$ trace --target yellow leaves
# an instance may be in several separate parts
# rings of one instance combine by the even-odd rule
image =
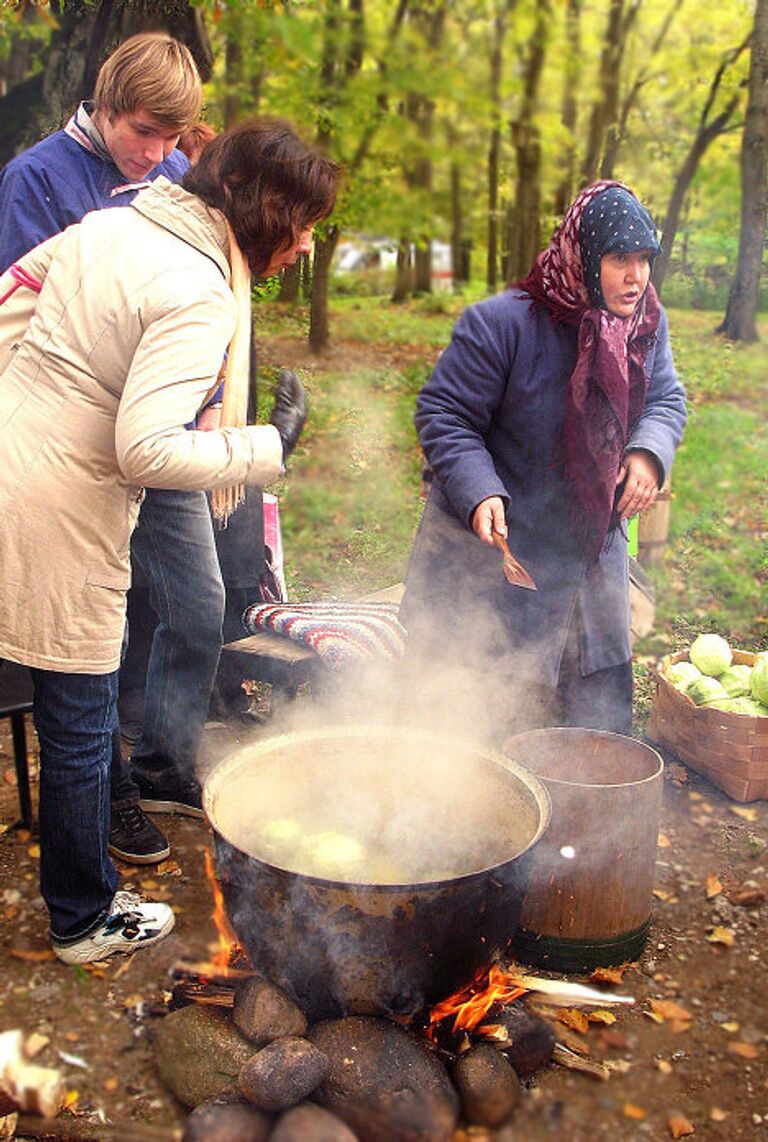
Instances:
[[[38,843],[33,843],[28,846],[27,852],[30,859],[36,860],[40,860],[40,847]]]
[[[678,897],[673,893],[659,888],[655,888],[652,893],[654,897],[664,903],[678,903]]]
[[[679,1111],[673,1111],[668,1115],[667,1124],[670,1134],[673,1139],[678,1139],[695,1133],[695,1128],[691,1122]]]
[[[667,1075],[671,1074],[673,1070],[672,1063],[665,1059],[655,1059],[654,1064],[661,1074]]]
[[[104,1090],[108,1092],[113,1092],[117,1090],[119,1085],[119,1081],[115,1076],[110,1076],[104,1080],[103,1085]]]
[[[589,1020],[586,1014],[576,1009],[560,1009],[557,1014],[557,1021],[581,1034],[586,1034],[589,1026]]]
[[[74,1111],[79,1101],[79,1092],[76,1090],[71,1090],[66,1093],[64,1100],[63,1109],[65,1110]]]
[[[725,1121],[728,1117],[728,1112],[714,1105],[710,1110],[709,1115],[710,1120],[714,1122],[721,1123]]]
[[[658,836],[658,848],[670,848],[671,843],[668,837],[664,834],[660,832]]]
[[[595,1010],[588,1013],[588,1021],[591,1023],[597,1023],[610,1026],[616,1023],[616,1016],[611,1012],[603,1010]]]
[[[740,1030],[740,1024],[735,1021],[731,1021],[721,1024],[721,1028],[730,1034],[734,1034]]]
[[[599,967],[594,970],[589,977],[592,982],[611,984],[617,985],[621,983],[625,972],[628,966],[626,963],[622,965],[607,967]]]
[[[749,822],[753,822],[757,820],[757,809],[754,808],[736,805],[732,805],[728,807],[730,812]]]
[[[711,874],[707,876],[706,887],[706,893],[707,899],[711,899],[721,894],[723,890],[723,886],[717,875]]]
[[[651,999],[651,1010],[647,1015],[656,1022],[668,1024],[672,1033],[679,1033],[688,1030],[693,1020],[692,1014],[673,1000],[659,1000]]]
[[[641,1107],[631,1103],[625,1103],[622,1108],[624,1116],[636,1121],[643,1121],[647,1116],[647,1111]]]
[[[732,929],[720,926],[716,926],[705,936],[708,942],[728,947],[732,947],[735,943],[736,938],[735,933]]]

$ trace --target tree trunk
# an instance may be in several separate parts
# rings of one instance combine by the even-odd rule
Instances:
[[[498,287],[500,261],[499,256],[499,185],[502,136],[501,127],[502,112],[501,81],[503,70],[503,49],[507,26],[507,15],[515,8],[516,0],[497,0],[493,23],[490,62],[490,96],[492,125],[489,143],[487,185],[488,209],[486,281],[489,292],[495,292]]]
[[[586,150],[582,170],[582,181],[584,185],[594,182],[597,174],[608,131],[615,131],[618,112],[619,87],[621,67],[628,35],[642,0],[611,0],[608,22],[600,64],[599,92],[592,109]]]
[[[399,243],[397,253],[395,283],[391,299],[392,303],[400,303],[406,300],[413,288],[413,277],[411,259],[411,244],[408,238],[404,236]]]
[[[506,269],[506,281],[510,283],[523,278],[541,248],[541,147],[540,132],[535,120],[539,89],[545,56],[551,9],[550,0],[539,0],[536,11],[536,23],[529,46],[524,75],[524,94],[519,120],[511,124],[512,137],[516,155],[515,200],[508,219],[508,253]]]
[[[731,340],[751,342],[758,339],[756,320],[760,278],[764,252],[768,206],[768,0],[757,0],[754,28],[752,38],[748,101],[741,151],[741,185],[742,193],[739,250],[735,277],[731,289],[726,312],[720,331]]]
[[[338,226],[327,226],[325,236],[315,241],[313,268],[313,283],[310,310],[309,344],[313,351],[318,352],[326,348],[329,342],[328,291],[331,261],[341,232]]]
[[[562,102],[561,122],[567,134],[567,140],[561,178],[556,189],[554,202],[555,212],[558,216],[564,215],[571,201],[574,192],[576,151],[577,101],[576,96],[579,86],[581,71],[581,33],[580,28],[581,0],[568,0],[566,15],[566,57],[564,67],[564,82]]]
[[[662,228],[661,251],[655,259],[652,280],[657,292],[661,297],[663,284],[677,232],[681,212],[686,195],[703,156],[713,140],[726,130],[740,100],[740,94],[738,90],[733,94],[723,110],[713,119],[708,119],[728,68],[746,48],[749,39],[727,54],[721,62],[712,80],[699,120],[697,131],[675,180]]]
[[[465,270],[465,247],[463,210],[462,206],[461,165],[452,161],[450,171],[451,195],[451,257],[452,275],[454,286],[465,283],[469,280]]]
[[[186,43],[193,55],[204,82],[209,78],[212,66],[212,52],[202,20],[202,13],[185,0],[162,0],[154,4],[146,0],[101,0],[96,4],[83,0],[62,0],[58,26],[52,36],[43,69],[9,90],[0,100],[0,167],[15,155],[64,124],[79,102],[91,94],[98,69],[106,56],[127,36],[142,31],[162,29]]]
[[[287,267],[283,272],[280,285],[280,300],[289,303],[294,304],[298,301],[300,289],[301,269],[301,259],[299,259],[292,265]]]

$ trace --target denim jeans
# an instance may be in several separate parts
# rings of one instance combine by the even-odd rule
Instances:
[[[148,488],[132,540],[131,553],[149,583],[151,604],[158,618],[149,658],[141,736],[130,759],[135,773],[156,773],[164,770],[186,779],[195,775],[195,763],[221,651],[224,604],[224,588],[215,549],[213,527],[205,493]]]
[[[41,892],[49,911],[51,937],[58,942],[72,941],[92,931],[107,913],[118,884],[118,875],[108,853],[110,768],[117,715],[118,672],[102,675],[61,673],[31,668],[34,687],[33,716],[40,746],[39,824],[41,857],[40,868]]]

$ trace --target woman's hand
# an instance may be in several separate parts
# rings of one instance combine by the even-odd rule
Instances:
[[[617,511],[621,519],[628,519],[651,507],[657,498],[659,490],[659,471],[657,463],[651,453],[643,450],[633,450],[627,454],[616,481],[617,486],[626,480],[622,494],[617,505]]]
[[[504,537],[508,536],[503,499],[498,496],[492,496],[480,502],[474,510],[472,518],[472,528],[479,538],[484,542],[492,546],[493,542],[492,532],[496,531]]]

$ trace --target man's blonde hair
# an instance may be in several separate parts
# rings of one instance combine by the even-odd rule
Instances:
[[[106,60],[98,73],[93,96],[95,108],[111,117],[144,112],[164,125],[181,130],[198,118],[202,104],[202,85],[193,57],[185,45],[164,33],[146,33],[133,36],[123,42]]]

